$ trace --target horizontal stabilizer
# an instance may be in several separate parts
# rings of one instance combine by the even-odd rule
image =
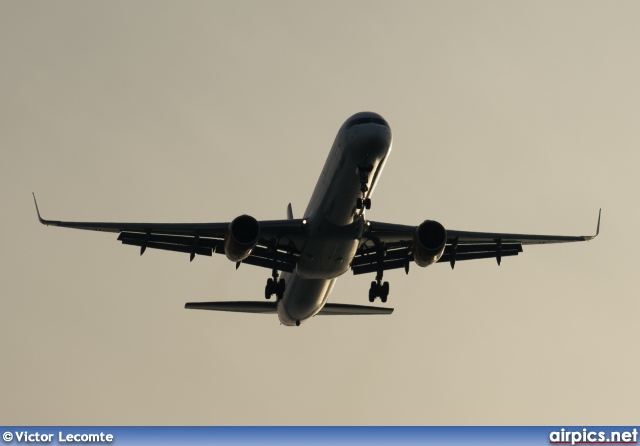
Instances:
[[[394,309],[392,308],[379,307],[343,304],[337,304],[327,303],[318,314],[321,315],[384,315],[393,313]]]
[[[186,309],[194,309],[235,312],[273,314],[277,313],[277,303],[273,302],[249,301],[236,301],[234,302],[192,302],[184,304]],[[321,315],[381,315],[390,314],[395,310],[391,308],[344,304],[335,304],[327,303],[318,314]]]
[[[277,313],[277,303],[273,302],[247,301],[237,301],[235,302],[192,302],[184,304],[186,309],[196,309],[233,312],[252,313],[256,313],[273,314]]]

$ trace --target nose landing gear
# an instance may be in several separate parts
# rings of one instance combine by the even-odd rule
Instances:
[[[364,198],[358,198],[356,202],[356,208],[359,209],[363,209],[363,207],[367,210],[371,208],[371,200],[370,198],[366,198],[362,197]]]
[[[373,169],[373,165],[369,163],[370,164],[363,164],[358,166],[357,170],[360,180],[362,197],[357,199],[356,204],[356,209],[364,209],[362,208],[370,209],[371,205],[371,201],[369,197],[364,197],[369,190],[368,185],[369,179],[369,175]]]

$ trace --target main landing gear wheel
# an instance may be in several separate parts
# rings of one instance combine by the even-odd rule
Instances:
[[[369,292],[369,302],[373,303],[375,301],[376,295],[376,289],[377,285],[375,281],[373,281],[372,280],[371,285]]]
[[[274,293],[273,288],[274,290],[274,283],[273,279],[269,278],[265,287],[265,299],[269,300]]]
[[[285,280],[276,278],[275,279],[269,278],[265,287],[265,299],[270,300],[271,296],[275,294],[277,300],[282,300],[286,286]]]
[[[390,287],[388,282],[381,283],[380,281],[372,281],[371,286],[369,292],[369,301],[374,303],[376,297],[380,297],[381,302],[386,303],[388,298],[389,292]]]

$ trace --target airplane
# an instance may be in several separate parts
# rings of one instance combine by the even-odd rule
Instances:
[[[281,325],[297,326],[317,315],[384,315],[393,313],[393,308],[332,303],[328,300],[337,278],[351,269],[354,274],[377,273],[369,289],[369,302],[373,303],[378,297],[383,304],[387,302],[390,286],[383,278],[384,271],[403,267],[407,275],[412,262],[421,267],[448,262],[453,270],[457,261],[492,258],[500,265],[502,258],[520,254],[524,245],[587,241],[598,237],[600,226],[600,209],[595,236],[563,236],[473,232],[447,229],[438,221],[426,220],[416,226],[386,223],[368,220],[364,212],[371,208],[371,197],[392,148],[392,132],[386,120],[375,112],[361,112],[353,115],[341,125],[302,219],[294,218],[290,203],[287,209],[287,219],[260,221],[249,215],[238,216],[230,222],[212,223],[131,223],[58,221],[42,219],[33,194],[39,221],[45,225],[117,233],[122,244],[140,247],[140,256],[149,248],[185,253],[191,257],[223,254],[238,267],[244,263],[272,270],[264,291],[265,301],[207,302],[187,302],[184,308],[249,313],[277,314]]]

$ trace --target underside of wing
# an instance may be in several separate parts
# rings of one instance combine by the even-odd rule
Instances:
[[[351,264],[353,274],[362,274],[376,272],[380,275],[385,270],[404,268],[408,273],[411,262],[414,262],[419,245],[432,246],[436,255],[433,262],[442,263],[447,262],[453,267],[457,261],[493,258],[500,262],[503,257],[515,256],[523,251],[522,245],[562,243],[594,240],[598,236],[600,225],[600,212],[599,214],[596,234],[591,236],[570,236],[494,233],[448,230],[442,232],[442,238],[437,241],[424,228],[436,227],[433,222],[427,221],[418,226],[400,225],[369,221],[361,244]]]
[[[118,240],[127,245],[139,247],[142,255],[148,248],[189,254],[191,261],[196,255],[211,256],[215,253],[224,254],[235,262],[249,264],[280,271],[292,272],[294,268],[305,239],[304,220],[297,219],[258,221],[248,216],[241,216],[230,222],[208,223],[128,223],[106,222],[78,222],[42,219],[36,202],[36,208],[39,221],[44,225],[106,232],[119,233]],[[232,244],[229,239],[235,240],[232,226],[236,221],[247,222],[254,225],[254,237],[246,244],[244,239]],[[240,226],[237,237],[246,236],[247,229]],[[233,248],[233,254],[227,248]]]
[[[384,253],[380,262],[378,255],[371,253],[371,249],[363,250],[364,254],[357,254],[352,263],[352,273],[356,275],[377,272],[381,269],[383,271],[404,268],[407,272],[414,260],[410,246],[389,249]],[[451,263],[451,261],[461,261],[482,259],[489,258],[496,258],[498,250],[498,244],[483,243],[479,244],[459,245],[454,253],[453,245],[447,245],[442,255],[437,261],[437,263]],[[501,257],[506,257],[518,255],[522,250],[522,244],[510,243],[501,245],[500,249]]]

